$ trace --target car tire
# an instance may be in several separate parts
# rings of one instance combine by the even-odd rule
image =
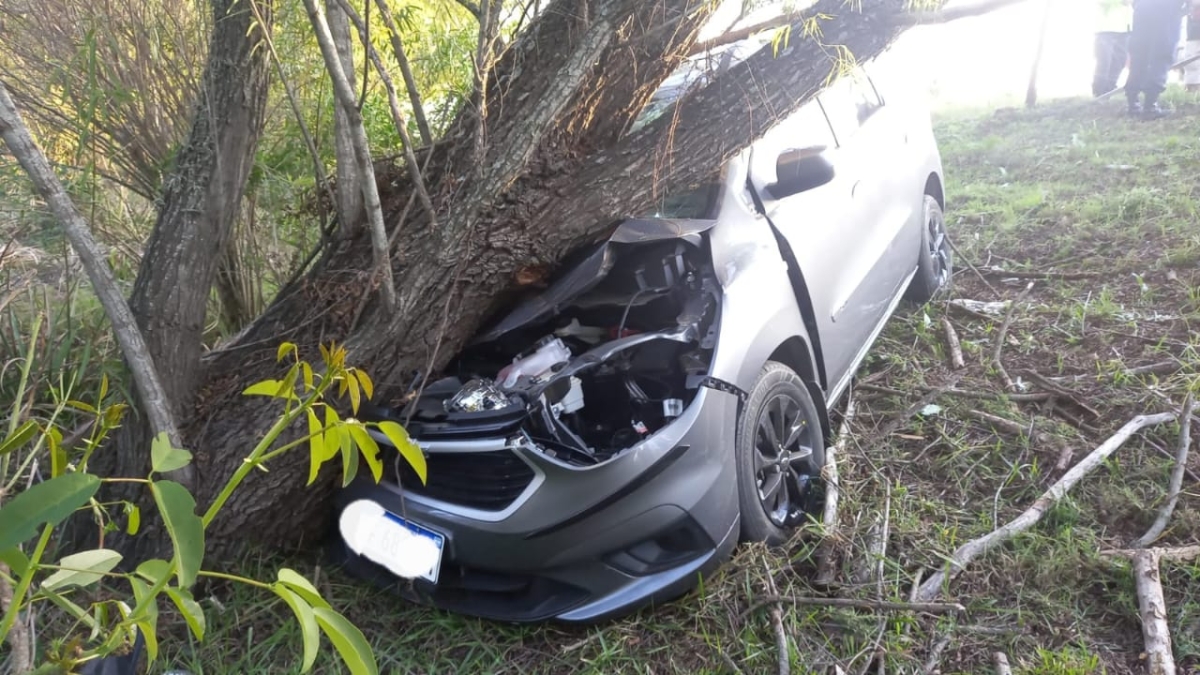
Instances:
[[[929,195],[924,195],[922,238],[916,273],[905,296],[909,301],[919,306],[925,305],[939,293],[951,285],[953,276],[953,258],[942,209],[937,200]]]
[[[804,523],[807,515],[819,506],[818,489],[820,475],[825,459],[824,439],[818,411],[806,385],[794,371],[781,363],[768,361],[750,392],[742,412],[736,439],[736,463],[742,540],[777,545],[786,541],[795,527]]]

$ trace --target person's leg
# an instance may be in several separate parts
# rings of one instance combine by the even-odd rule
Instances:
[[[1191,63],[1186,66],[1184,72],[1184,82],[1185,86],[1188,91],[1200,91],[1200,60]],[[1186,42],[1184,53],[1184,59],[1200,57],[1200,40],[1190,40]]]
[[[1168,112],[1157,104],[1159,97],[1166,87],[1171,67],[1174,62],[1175,53],[1181,31],[1182,17],[1166,12],[1156,17],[1155,26],[1158,39],[1154,41],[1149,51],[1148,65],[1142,87],[1145,94],[1144,113],[1149,117],[1161,117]]]
[[[1150,53],[1153,47],[1153,35],[1144,14],[1135,10],[1128,44],[1129,70],[1124,89],[1129,108],[1130,115],[1140,113],[1141,109],[1139,98],[1144,88],[1148,67]]]

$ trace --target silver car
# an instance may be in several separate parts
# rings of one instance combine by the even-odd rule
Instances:
[[[781,542],[820,505],[820,474],[830,428],[828,413],[903,297],[922,304],[951,281],[951,257],[943,221],[944,195],[941,163],[928,112],[859,70],[835,83],[721,168],[711,184],[663,199],[656,212],[621,222],[607,240],[574,256],[545,290],[525,299],[492,325],[405,409],[375,409],[374,416],[404,421],[428,459],[428,484],[422,484],[402,461],[381,484],[360,477],[339,497],[339,552],[351,572],[394,586],[412,600],[483,617],[514,621],[595,621],[678,596],[726,559],[739,541]]]

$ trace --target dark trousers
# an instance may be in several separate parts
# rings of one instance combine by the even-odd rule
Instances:
[[[1125,89],[1127,97],[1131,102],[1137,101],[1139,94],[1145,94],[1148,103],[1154,103],[1165,88],[1182,27],[1182,16],[1178,5],[1171,2],[1148,2],[1144,0],[1134,8],[1131,36],[1129,40],[1129,52],[1130,70]]]

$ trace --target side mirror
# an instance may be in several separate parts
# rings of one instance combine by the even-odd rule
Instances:
[[[833,164],[827,158],[825,145],[800,149],[789,149],[779,155],[776,166],[777,182],[766,188],[775,198],[779,199],[797,194],[827,184],[834,178],[835,172]]]

